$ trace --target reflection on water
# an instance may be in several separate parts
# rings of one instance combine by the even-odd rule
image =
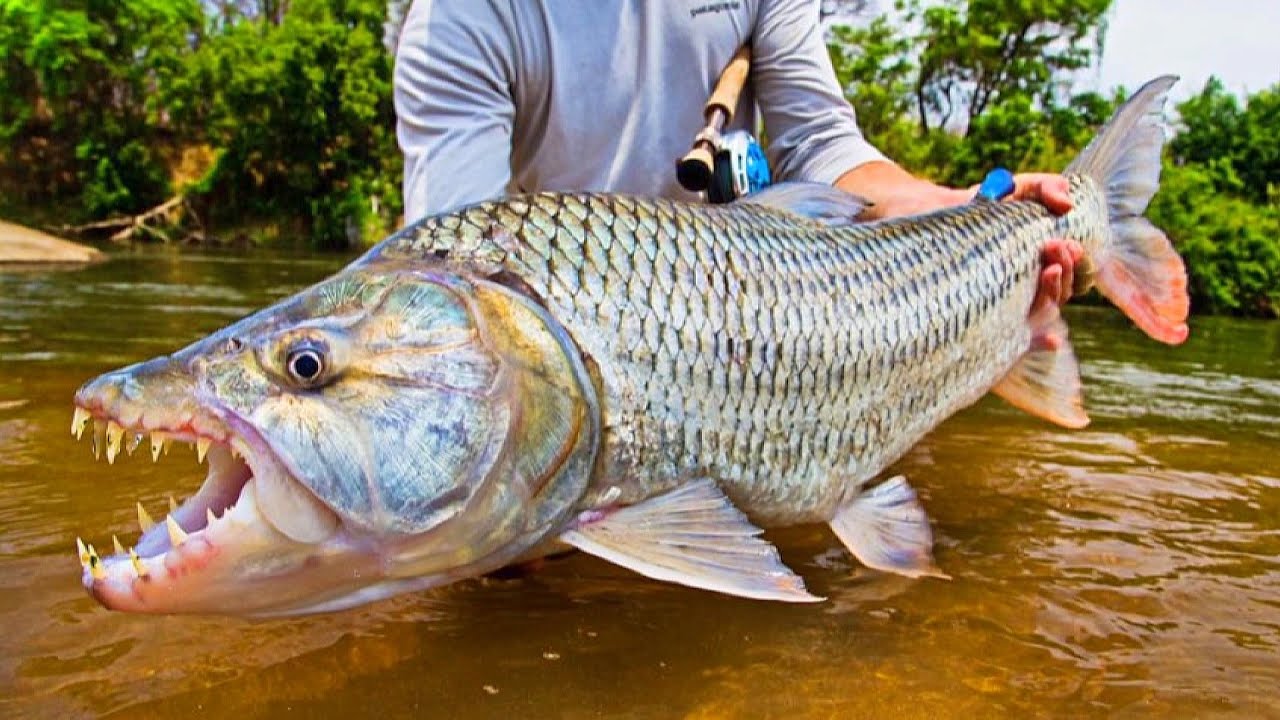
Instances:
[[[560,559],[528,578],[473,581],[333,615],[278,621],[119,615],[99,609],[82,591],[72,541],[77,534],[134,536],[133,502],[161,508],[170,493],[192,492],[202,477],[192,455],[177,451],[154,465],[135,456],[108,467],[69,437],[70,399],[78,384],[104,370],[176,348],[338,268],[344,259],[153,254],[127,256],[75,273],[0,275],[0,717],[238,717],[305,716],[643,718],[1092,716],[1280,717],[1280,463],[1280,324],[1200,318],[1186,347],[1170,350],[1146,340],[1115,312],[1085,308],[1070,315],[1094,423],[1085,431],[1061,431],[989,399],[944,425],[897,466],[921,490],[938,530],[938,561],[955,579],[910,581],[857,568],[824,528],[804,526],[770,534],[827,604],[790,606],[732,599],[652,582],[582,555]]]

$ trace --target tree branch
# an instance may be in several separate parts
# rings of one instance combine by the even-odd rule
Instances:
[[[172,242],[167,234],[150,224],[158,220],[166,224],[173,224],[169,217],[174,210],[186,205],[186,196],[179,194],[156,206],[137,215],[113,218],[77,226],[64,225],[55,229],[64,233],[82,234],[96,231],[117,230],[109,237],[112,242],[122,243],[130,241],[136,233],[145,233],[164,242]]]

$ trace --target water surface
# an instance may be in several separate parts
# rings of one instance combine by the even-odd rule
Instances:
[[[276,621],[122,615],[101,610],[80,588],[75,536],[109,547],[111,533],[136,539],[135,500],[161,513],[170,494],[190,494],[204,478],[192,452],[177,449],[154,466],[144,451],[109,466],[68,435],[74,390],[102,371],[177,348],[342,266],[346,258],[194,255],[152,251],[71,273],[0,274],[0,717],[226,717],[673,718],[1278,717],[1280,686],[1280,324],[1196,318],[1188,345],[1172,350],[1146,340],[1115,311],[1085,308],[1069,315],[1094,423],[1084,431],[1062,431],[989,398],[945,424],[896,466],[920,490],[937,530],[937,560],[954,579],[911,581],[859,569],[823,526],[770,533],[824,605],[790,606],[734,599],[649,581],[582,554],[555,561],[526,578],[476,580],[336,614]]]

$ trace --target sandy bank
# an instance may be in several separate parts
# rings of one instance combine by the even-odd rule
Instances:
[[[18,225],[0,221],[0,265],[12,264],[87,263],[103,260],[105,255],[97,249],[57,238],[42,232]]]

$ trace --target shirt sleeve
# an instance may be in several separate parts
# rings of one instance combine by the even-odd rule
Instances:
[[[505,19],[487,0],[416,0],[412,5],[399,38],[394,71],[394,100],[397,117],[397,137],[404,156],[403,198],[405,222],[503,195],[510,181],[514,103],[511,88],[512,44]]]
[[[832,184],[847,171],[868,161],[887,159],[863,137],[852,108],[840,90],[824,39],[817,0],[762,0],[752,40],[752,80],[769,138],[769,155],[776,177],[785,180],[804,180]]]

